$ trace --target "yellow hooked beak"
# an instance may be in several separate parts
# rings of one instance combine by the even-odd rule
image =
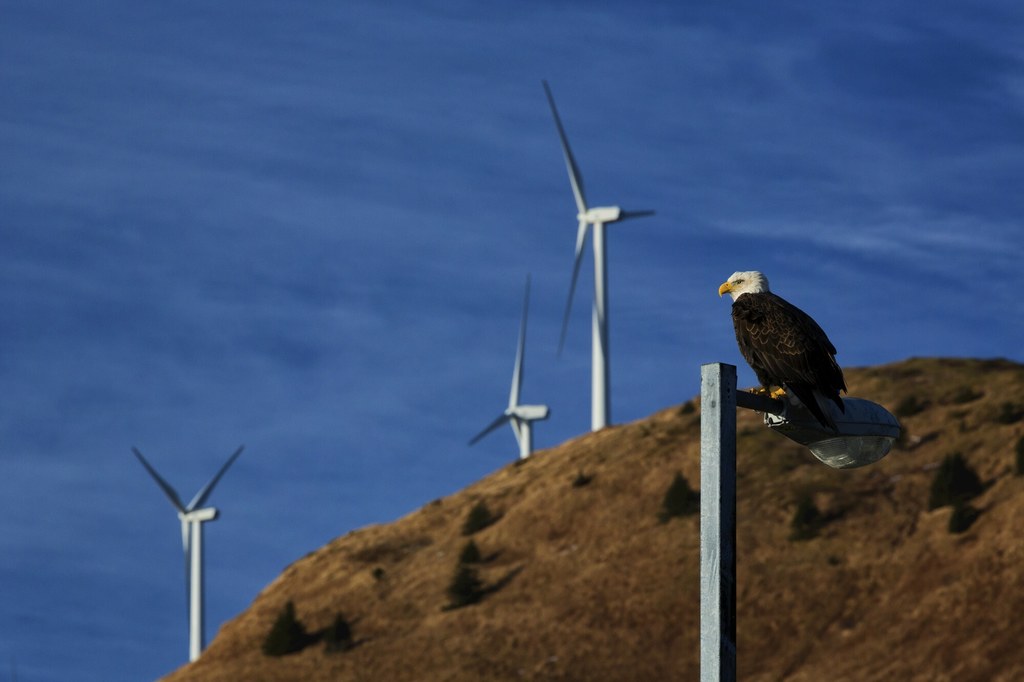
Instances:
[[[727,281],[720,286],[718,290],[718,293],[720,297],[726,293],[730,292],[733,287],[732,283]]]

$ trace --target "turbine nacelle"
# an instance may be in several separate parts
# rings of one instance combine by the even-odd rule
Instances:
[[[550,411],[549,407],[545,405],[518,405],[520,406],[510,407],[505,413],[508,418],[515,418],[526,421],[537,421],[549,419]]]
[[[588,209],[586,212],[578,214],[578,221],[592,224],[597,223],[605,224],[620,220],[623,213],[620,207],[596,207]]]
[[[219,512],[216,508],[210,507],[184,512],[179,512],[178,517],[183,523],[204,522],[215,520],[219,516]]]

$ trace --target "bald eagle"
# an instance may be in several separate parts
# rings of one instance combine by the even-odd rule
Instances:
[[[847,391],[842,371],[835,359],[836,349],[820,326],[804,312],[770,291],[767,279],[760,271],[734,272],[719,288],[719,296],[729,293],[733,301],[732,316],[739,349],[766,391],[775,386],[796,397],[823,426],[836,432],[836,426],[820,399],[832,400],[841,412],[846,412],[839,391]]]

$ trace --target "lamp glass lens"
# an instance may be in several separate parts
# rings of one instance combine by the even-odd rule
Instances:
[[[887,436],[860,436],[854,437],[844,436],[822,440],[808,446],[812,453],[821,461],[831,467],[840,469],[861,467],[878,461],[890,451],[895,439]]]

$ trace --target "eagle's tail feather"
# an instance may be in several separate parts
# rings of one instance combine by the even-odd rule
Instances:
[[[786,388],[794,395],[823,426],[835,432],[839,432],[834,421],[825,409],[819,404],[815,390],[809,386],[799,384],[795,385],[791,384],[787,384]],[[840,399],[840,409],[844,411],[843,406]]]

